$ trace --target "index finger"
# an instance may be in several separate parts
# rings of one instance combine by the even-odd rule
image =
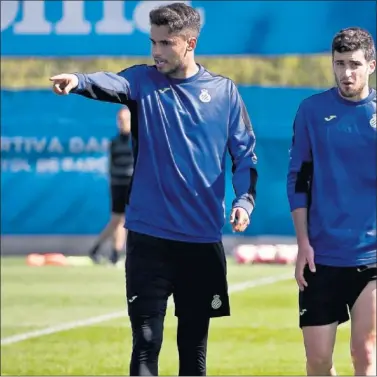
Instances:
[[[303,288],[308,285],[307,284],[302,273],[300,271],[296,271],[295,276],[296,281],[301,291],[305,289]]]
[[[302,287],[303,288],[308,286],[308,285],[304,276],[303,272],[300,272],[298,276],[298,280],[300,283]]]
[[[59,84],[55,84],[54,86],[53,84],[53,90],[56,94],[60,95],[63,94],[63,90],[60,88]]]
[[[61,80],[66,78],[66,75],[64,74],[58,74],[60,75],[56,75],[49,78],[50,81]]]

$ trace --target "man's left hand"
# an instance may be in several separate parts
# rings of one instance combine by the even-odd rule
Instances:
[[[242,232],[246,229],[249,224],[250,221],[249,216],[245,209],[241,207],[235,207],[234,209],[233,207],[230,217],[230,222],[232,226],[234,232]]]

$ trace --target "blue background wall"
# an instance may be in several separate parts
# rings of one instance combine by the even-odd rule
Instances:
[[[2,90],[1,135],[2,170],[1,175],[2,216],[1,227],[2,234],[53,235],[97,234],[109,218],[109,205],[107,173],[107,142],[116,133],[115,116],[119,106],[96,102],[75,96],[60,98],[47,91],[21,91],[17,92]],[[311,54],[329,52],[334,34],[341,28],[358,25],[367,29],[376,37],[376,1],[184,1],[202,12],[203,27],[197,51],[198,55],[232,56],[237,55],[262,55]],[[145,56],[150,54],[148,13],[151,9],[168,1],[110,1],[106,0],[46,1],[15,0],[1,3],[1,55],[22,57],[39,56],[49,57]],[[310,89],[240,87],[240,91],[249,110],[257,137],[257,153],[259,160],[259,177],[257,206],[247,235],[273,234],[278,235],[294,235],[286,195],[285,184],[293,121],[299,102],[317,91]],[[229,160],[226,203],[228,216],[233,195],[230,176]],[[228,223],[224,230],[228,234],[230,230]]]
[[[360,26],[368,29],[376,37],[376,1],[354,1],[236,1],[185,1],[202,12],[203,27],[197,51],[198,55],[248,55],[307,54],[328,52],[331,48],[331,41],[335,33],[342,28],[353,26]],[[64,1],[60,0],[48,1],[13,0],[1,3],[1,54],[7,56],[87,56],[112,55],[145,56],[150,54],[149,29],[148,12],[163,2],[159,1],[134,1],[86,0]]]
[[[1,183],[1,233],[7,235],[84,235],[97,234],[109,218],[109,203],[107,173],[107,142],[116,133],[115,118],[119,106],[90,100],[76,96],[59,97],[48,91],[14,91],[2,90],[1,95],[2,110],[1,115],[1,150],[2,160]],[[252,221],[253,225],[247,230],[246,235],[294,235],[286,196],[285,183],[293,120],[300,100],[318,91],[311,89],[296,89],[245,87],[240,86],[240,90],[250,114],[257,137],[257,153],[259,160],[259,177],[257,206]],[[228,217],[233,194],[230,171],[230,161],[228,161],[228,174],[226,204]],[[225,233],[232,232],[226,224]]]

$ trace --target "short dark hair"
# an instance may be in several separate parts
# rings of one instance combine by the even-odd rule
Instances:
[[[332,43],[332,54],[333,56],[335,51],[340,53],[345,52],[352,52],[358,50],[363,50],[365,58],[368,62],[376,58],[376,51],[374,41],[372,36],[369,32],[364,29],[357,27],[351,27],[344,29],[340,30],[335,36]]]
[[[185,35],[187,31],[192,31],[196,37],[199,35],[201,27],[201,21],[199,12],[194,8],[183,3],[173,3],[165,6],[161,6],[157,8],[152,10],[149,15],[151,25],[162,26],[167,26],[169,30],[169,33],[185,33]]]

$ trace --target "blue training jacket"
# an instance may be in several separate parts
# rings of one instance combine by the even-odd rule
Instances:
[[[294,123],[294,133],[291,147],[287,189],[291,210],[298,208],[308,208],[308,230],[310,243],[315,251],[315,263],[332,266],[356,266],[376,263],[376,191],[377,187],[376,144],[376,91],[372,89],[368,97],[358,102],[349,101],[340,96],[336,87],[312,96],[304,100],[299,107]]]
[[[158,237],[180,241],[197,242],[220,242],[225,219],[225,163],[228,150],[233,164],[233,185],[236,195],[233,205],[243,207],[250,215],[254,207],[257,177],[255,148],[255,137],[246,108],[235,85],[230,79],[211,73],[199,65],[199,72],[188,79],[175,79],[159,73],[154,66],[136,65],[117,73],[100,72],[91,74],[78,74],[79,85],[73,92],[96,100],[126,104],[131,109],[131,128],[134,157],[134,173],[126,211],[126,227],[130,230]]]

